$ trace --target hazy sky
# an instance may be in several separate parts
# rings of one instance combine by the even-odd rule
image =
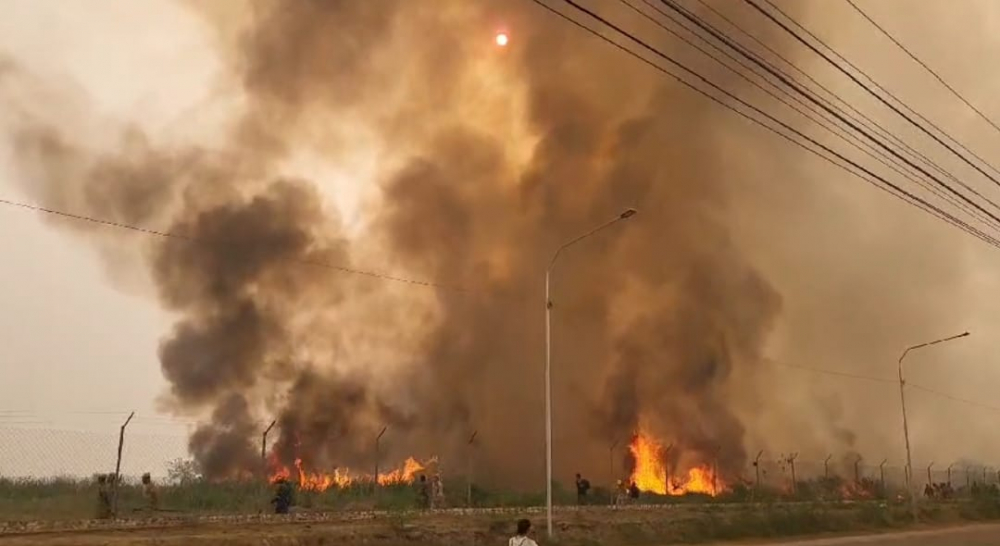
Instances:
[[[975,335],[955,348],[914,359],[913,381],[992,404],[1000,379],[994,333],[1000,322],[1000,301],[995,298],[1000,252],[975,241],[940,222],[911,213],[855,180],[827,169],[810,174],[822,164],[791,150],[787,157],[777,157],[769,174],[824,178],[850,206],[842,211],[826,209],[840,202],[789,203],[802,209],[804,231],[820,242],[808,248],[776,245],[754,257],[783,292],[824,295],[785,300],[781,326],[772,341],[775,358],[804,365],[893,377],[896,347],[969,328]],[[136,430],[180,438],[186,426],[182,421],[158,416],[156,399],[165,389],[156,354],[159,339],[172,323],[140,285],[113,283],[97,252],[46,223],[36,213],[0,206],[0,375],[0,427],[52,428],[115,431],[122,415],[137,410]],[[0,47],[41,77],[71,82],[86,92],[101,116],[137,122],[149,130],[183,134],[213,130],[213,120],[189,113],[216,93],[218,64],[204,20],[170,0],[4,0],[0,5]],[[839,294],[851,294],[851,286],[816,285],[796,273],[797,264],[833,262],[823,241],[837,239],[836,222],[824,223],[827,218],[867,224],[873,232],[929,238],[927,244],[891,245],[879,234],[870,240],[836,241],[837,266],[864,272],[866,263],[852,263],[852,244],[862,259],[877,251],[887,263],[900,264],[897,279],[882,286],[887,292],[906,284],[905,268],[949,270],[925,297],[940,308],[940,324],[889,342],[890,348],[869,356],[883,368],[824,357],[829,346],[855,343],[845,336],[825,338],[808,323],[823,323],[839,316],[860,337],[888,329],[878,314],[878,293],[865,294],[852,313],[816,304]],[[995,65],[1000,52],[1000,5],[990,0],[929,1],[869,0],[860,3],[994,119],[1000,119],[1000,70]],[[1000,138],[859,20],[830,29],[824,9],[850,18],[849,6],[838,0],[815,0],[809,24],[877,75],[893,71],[900,95],[990,157]],[[914,433],[923,435],[919,449],[946,442],[945,457],[969,456],[1000,461],[999,442],[985,438],[997,413],[935,397],[913,394]],[[776,399],[822,396],[847,388],[854,393],[842,401],[845,419],[860,423],[864,417],[851,408],[898,396],[890,387],[817,375],[815,390],[776,394]],[[351,174],[369,168],[377,154],[373,151],[353,164],[326,171],[338,191],[336,203],[352,223],[363,224],[354,205],[367,188],[350,187]],[[0,148],[0,198],[27,199],[9,164],[9,149]],[[799,226],[761,226],[755,214],[753,230],[779,229],[798,230]],[[790,338],[815,340],[815,355]],[[956,428],[982,432],[952,437]],[[784,405],[777,403],[765,411],[781,412]],[[491,29],[484,29],[484,40],[492,39]],[[924,317],[920,327],[935,324]]]

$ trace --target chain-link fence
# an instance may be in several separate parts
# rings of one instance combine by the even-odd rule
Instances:
[[[268,462],[268,445],[262,445],[261,469],[236,480],[210,481],[202,478],[196,464],[189,459],[186,433],[160,434],[126,428],[96,431],[20,428],[0,428],[0,520],[86,519],[98,516],[138,517],[156,513],[199,514],[254,514],[274,511],[280,488],[276,478],[285,478],[295,498],[289,501],[299,510],[317,511],[461,507],[537,506],[544,503],[544,492],[503,491],[475,483],[472,443],[468,459],[446,466],[440,461],[379,461],[378,479],[362,475],[340,476],[317,469],[288,468],[284,475]],[[571,484],[555,484],[556,504],[606,504],[626,498],[629,503],[814,501],[902,501],[907,495],[907,473],[904,466],[856,455],[816,457],[758,452],[738,476],[718,474],[713,464],[706,465],[699,488],[685,481],[696,475],[663,469],[664,489],[639,491],[640,499],[633,499],[628,482],[605,484],[600,478],[581,500]],[[923,498],[942,500],[972,495],[978,490],[1000,487],[1000,473],[995,469],[972,465],[928,465],[914,471],[913,487]]]

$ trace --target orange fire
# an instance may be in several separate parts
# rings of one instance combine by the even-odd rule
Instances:
[[[634,482],[641,491],[665,495],[681,496],[690,493],[697,493],[716,496],[724,487],[709,465],[700,465],[689,469],[686,478],[680,479],[671,477],[668,489],[668,475],[664,447],[650,435],[641,431],[636,433],[629,447],[634,463],[634,468],[630,479]]]
[[[297,482],[300,489],[307,491],[322,492],[332,488],[345,488],[357,483],[370,483],[374,481],[372,474],[363,475],[353,474],[347,469],[336,468],[331,472],[311,472],[304,468],[303,460],[299,458],[294,461],[294,470],[297,475]],[[377,479],[378,484],[384,486],[413,483],[418,473],[426,470],[429,465],[436,463],[437,459],[433,458],[421,463],[411,456],[404,462],[403,466],[385,473],[379,472]],[[272,453],[270,457],[271,472],[269,478],[270,483],[275,483],[280,480],[291,480],[293,470],[279,463],[276,454]]]

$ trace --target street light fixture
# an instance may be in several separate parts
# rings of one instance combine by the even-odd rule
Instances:
[[[628,208],[613,219],[561,245],[554,253],[546,271],[545,282],[546,316],[545,403],[546,449],[546,498],[547,534],[550,539],[553,535],[552,509],[552,421],[551,398],[551,312],[553,305],[550,295],[550,278],[557,259],[563,250],[581,241],[618,222],[633,217],[637,212],[634,208]]]
[[[960,334],[912,346],[905,349],[898,361],[898,373],[905,445],[906,449],[907,463],[906,474],[907,484],[907,488],[910,498],[912,516],[915,522],[917,517],[916,500],[913,484],[914,483],[910,443],[909,439],[905,400],[905,381],[903,371],[903,363],[905,358],[911,351],[954,340],[969,336],[970,332],[965,332]]]

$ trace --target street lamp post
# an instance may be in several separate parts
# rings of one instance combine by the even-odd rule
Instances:
[[[552,420],[551,397],[551,313],[553,305],[550,295],[550,281],[551,273],[561,252],[578,242],[622,220],[626,220],[636,214],[637,210],[629,208],[613,219],[565,243],[558,248],[553,255],[546,270],[545,283],[546,315],[545,325],[546,335],[545,386],[545,417],[546,439],[546,503],[547,533],[549,538],[553,537],[552,506]]]
[[[898,361],[898,373],[903,425],[904,438],[907,460],[906,476],[907,488],[910,497],[911,511],[915,522],[917,517],[916,501],[916,497],[913,486],[911,451],[908,430],[908,425],[905,401],[905,381],[903,371],[903,363],[905,358],[911,351],[950,341],[968,336],[970,332],[965,332],[960,334],[912,346],[905,349]]]

